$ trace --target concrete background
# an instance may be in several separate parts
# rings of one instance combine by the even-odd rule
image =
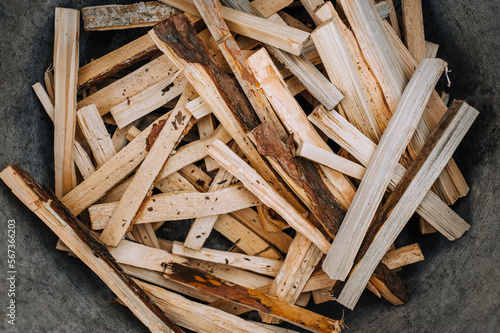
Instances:
[[[423,0],[427,39],[441,45],[439,56],[448,61],[452,86],[449,90],[453,98],[464,99],[479,110],[481,114],[455,155],[457,161],[471,188],[469,195],[453,207],[473,227],[462,239],[450,243],[441,235],[406,236],[406,241],[419,241],[427,261],[408,267],[403,274],[414,295],[406,306],[394,307],[366,293],[354,311],[345,310],[345,320],[351,332],[494,332],[500,330],[498,243],[500,239],[498,201],[500,152],[498,148],[500,101],[498,90],[500,73],[498,61],[500,28],[498,23],[499,1],[495,0]],[[2,182],[0,192],[0,332],[147,332],[141,323],[124,307],[111,303],[114,295],[91,271],[77,260],[55,250],[56,236],[14,197]],[[2,0],[0,4],[0,74],[0,169],[17,162],[40,182],[53,187],[53,128],[30,86],[43,79],[43,73],[52,61],[54,6],[76,8],[106,3],[101,1],[50,1]],[[6,275],[7,223],[9,219],[16,219],[17,255],[16,326],[6,325],[7,287]],[[111,33],[82,34],[81,47],[86,52],[81,57],[82,63],[100,55],[102,50],[116,48],[142,33],[130,31],[115,38]],[[341,317],[343,309],[334,302],[310,307],[326,316]],[[408,235],[417,228],[410,224]]]

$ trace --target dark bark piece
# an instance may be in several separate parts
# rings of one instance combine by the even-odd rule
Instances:
[[[198,37],[194,28],[184,14],[179,14],[171,17],[155,26],[154,30],[157,36],[164,42],[168,44],[178,57],[189,63],[198,63],[203,65],[212,78],[225,102],[236,116],[241,126],[247,131],[251,130],[260,124],[260,122],[252,108],[247,98],[235,79],[231,76],[225,73],[210,55],[208,48],[204,45],[203,41]]]

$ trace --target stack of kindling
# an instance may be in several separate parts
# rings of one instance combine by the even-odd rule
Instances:
[[[420,0],[402,0],[402,27],[391,0],[375,2],[368,0],[338,0],[336,4],[319,0],[272,0],[164,0],[125,5],[106,5],[78,10],[61,8],[55,10],[54,70],[45,73],[45,83],[32,86],[54,124],[55,193],[40,185],[18,165],[11,165],[0,173],[0,178],[60,239],[56,247],[79,258],[107,284],[125,306],[153,332],[182,332],[181,327],[200,332],[292,332],[274,325],[285,321],[314,332],[339,332],[343,326],[342,319],[332,319],[305,309],[312,296],[314,303],[335,301],[352,310],[365,289],[398,306],[407,302],[411,294],[397,273],[401,267],[424,259],[418,243],[395,247],[396,239],[415,212],[418,216],[422,234],[437,232],[452,241],[462,236],[470,226],[448,207],[470,190],[452,155],[479,112],[462,101],[455,100],[447,107],[449,96],[434,89],[448,64],[436,56],[438,45],[425,40]],[[79,68],[80,14],[86,31],[151,27],[147,34]],[[225,251],[205,246],[214,229],[235,245]],[[189,229],[185,238],[167,240],[162,237],[171,224],[185,224]],[[246,320],[240,316],[256,309],[264,323]]]

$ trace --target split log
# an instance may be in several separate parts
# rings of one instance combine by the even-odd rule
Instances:
[[[398,161],[414,132],[434,87],[445,68],[446,63],[439,59],[424,59],[419,66],[410,82],[406,88],[398,107],[380,141],[363,178],[356,194],[330,250],[323,263],[323,270],[333,279],[344,281],[351,269],[356,255],[361,245],[364,236],[389,184],[393,170],[397,167]]]
[[[71,213],[47,188],[41,186],[18,165],[12,165],[0,172],[0,178],[9,186],[16,196],[44,222],[70,249],[74,253],[105,282],[116,295],[121,298],[138,319],[142,321],[152,332],[183,332],[176,325],[171,322],[157,306],[131,278],[126,275],[100,240],[78,220]]]
[[[372,239],[371,243],[366,252],[350,274],[349,278],[338,299],[340,303],[352,309],[357,302],[366,283],[387,250],[399,234],[437,177],[444,167],[477,116],[477,110],[460,101],[455,101],[449,109],[436,129],[427,141],[418,158],[412,164],[403,178],[389,198],[374,222],[373,232],[369,235],[368,241]]]
[[[417,62],[419,62],[426,57],[426,51],[424,27],[422,7],[421,0],[402,0],[402,9],[405,41],[409,51]]]
[[[80,16],[78,10],[57,7],[55,11],[54,63],[54,79],[55,83],[54,94],[55,98],[54,107],[54,159],[55,181],[55,193],[60,199],[76,186],[76,177],[74,163],[72,155],[74,144],[75,132],[76,124],[77,82],[79,59],[79,22]]]

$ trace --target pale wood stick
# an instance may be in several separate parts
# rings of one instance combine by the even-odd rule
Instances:
[[[77,82],[79,53],[79,11],[71,9],[57,7],[55,11],[54,63],[54,79],[55,83],[54,94],[55,98],[54,107],[54,157],[55,179],[55,191],[58,198],[61,198],[76,186],[76,177],[74,163],[72,155],[74,143],[76,123]]]
[[[180,71],[174,72],[166,78],[133,96],[129,96],[126,101],[124,101],[114,106],[109,110],[114,119],[118,128],[122,128],[128,125],[132,122],[157,109],[177,97],[183,92],[187,85],[187,81]]]
[[[283,11],[276,12],[286,24],[295,28],[311,33],[314,30],[307,25],[303,23],[291,15]]]
[[[391,24],[393,30],[398,37],[399,38],[401,38],[401,34],[399,26],[399,23],[393,0],[386,0],[389,5],[390,5],[391,9],[391,10],[389,13],[390,24]]]
[[[306,10],[313,20],[313,21],[317,26],[321,24],[322,23],[320,19],[316,16],[315,11],[318,7],[325,3],[324,2],[323,0],[302,0],[300,1]]]
[[[156,46],[149,36],[147,34],[107,54],[81,67],[78,72],[78,89],[84,89],[101,81],[105,78],[149,56],[153,53],[158,50]]]
[[[54,77],[53,70],[53,66],[51,66],[51,68],[45,71],[44,76],[44,80],[48,95],[53,104],[55,103],[54,88],[55,90]]]
[[[37,82],[32,87],[35,93],[40,101],[42,105],[53,122],[54,122],[54,105],[51,98],[46,91],[41,83]]]
[[[425,259],[417,242],[414,244],[408,245],[397,249],[388,251],[384,256],[381,261],[390,269],[395,269],[411,264],[422,261]]]
[[[100,167],[116,154],[116,150],[113,144],[112,140],[96,107],[93,105],[86,106],[77,111],[77,119],[80,127],[90,147],[97,162],[97,168]]]
[[[156,182],[155,187],[165,193],[180,191],[196,192],[197,190],[195,186],[191,182],[178,172],[174,172],[168,176]]]
[[[197,98],[191,101],[186,104],[186,108],[190,111],[194,118],[199,120],[211,114],[212,110],[208,104],[206,103],[202,97],[197,97]]]
[[[402,9],[404,29],[405,41],[408,49],[417,62],[419,62],[426,57],[426,50],[423,18],[422,5],[421,0],[402,0]]]
[[[255,333],[272,333],[271,330],[255,325],[238,317],[212,307],[191,301],[179,295],[156,286],[138,280],[134,280],[142,288],[175,323],[179,325],[195,331],[204,333],[217,332],[232,333],[236,332]]]
[[[119,201],[126,190],[127,188],[130,184],[133,178],[133,176],[130,177],[124,180],[113,188],[103,196],[97,201],[98,204]]]
[[[156,248],[160,248],[155,232],[155,230],[152,224],[139,224],[133,226],[130,232],[136,241],[150,247]]]
[[[262,17],[267,18],[272,15],[276,13],[284,8],[289,6],[294,0],[274,0],[270,1],[262,0],[255,0],[251,2],[251,7],[257,11]]]
[[[154,1],[143,2],[127,5],[109,5],[86,7],[82,8],[82,17],[85,31],[99,31],[125,29],[152,26],[179,12],[178,10],[170,6]]]
[[[276,276],[281,268],[283,261],[275,259],[264,258],[256,256],[251,256],[244,254],[215,250],[204,248],[197,250],[184,247],[181,242],[174,242],[172,253],[181,257],[192,258],[217,263],[224,264],[242,269],[251,271],[268,276]]]
[[[440,130],[433,132],[420,156],[412,165],[396,189],[388,200],[384,209],[383,225],[374,236],[370,246],[362,258],[353,270],[338,299],[340,303],[353,309],[371,275],[387,250],[399,234],[441,171],[444,167],[479,113],[464,102],[456,101],[452,105],[442,121]]]
[[[344,174],[357,179],[361,180],[366,170],[366,168],[358,164],[331,152],[316,146],[307,142],[302,142],[298,147],[295,152],[297,156],[301,156],[317,163],[319,163]]]
[[[200,139],[202,139],[206,137],[212,133],[214,131],[215,127],[214,120],[211,114],[208,115],[198,120],[197,125]],[[206,171],[209,172],[217,169],[218,165],[211,157],[207,156],[204,159]]]
[[[118,80],[99,90],[95,93],[78,102],[78,108],[92,104],[96,105],[101,115],[107,114],[112,107],[125,101],[129,98],[139,93],[150,86],[164,79],[177,69],[166,56],[161,56],[156,59],[144,65],[133,72]]]
[[[439,44],[434,43],[427,41],[425,41],[425,45],[426,55],[427,58],[435,58],[437,57],[437,53],[439,48]]]
[[[234,33],[243,35],[273,46],[295,55],[300,55],[305,44],[309,38],[309,33],[286,26],[280,25],[259,17],[223,6],[221,10],[221,14],[228,26],[230,30]],[[161,1],[188,13],[199,17],[200,15],[196,7],[191,1],[185,0],[161,0]]]
[[[368,166],[373,155],[376,149],[376,145],[361,133],[344,118],[337,113],[333,112],[328,112],[319,106],[308,118],[312,122],[333,140],[357,159],[364,167]],[[454,240],[461,237],[470,227],[466,222],[451,209],[435,194],[430,190],[422,201],[416,212],[450,240]],[[398,165],[389,184],[389,189],[393,190],[402,177],[406,170],[403,166]]]
[[[351,269],[356,255],[360,247],[366,232],[389,184],[393,170],[396,168],[400,157],[411,138],[427,103],[434,86],[444,70],[447,63],[439,59],[423,59],[410,81],[392,118],[377,147],[356,194],[330,250],[323,263],[323,270],[333,279],[344,281]]]
[[[92,162],[92,161],[86,152],[82,147],[76,140],[74,144],[73,158],[77,167],[78,167],[80,173],[84,179],[88,178],[92,174],[96,171],[96,170]]]
[[[178,111],[174,111],[166,121],[158,124],[159,134],[157,134],[158,129],[154,132],[153,137],[148,137],[148,147],[150,151],[136,173],[129,187],[123,195],[115,211],[100,237],[105,243],[111,246],[117,246],[124,236],[127,231],[145,198],[149,196],[155,181],[165,162],[190,122],[191,116],[185,108],[181,107]],[[194,94],[188,86],[178,104],[183,106],[185,102]]]
[[[146,295],[139,286],[124,273],[102,242],[68,211],[66,207],[46,188],[41,186],[18,165],[11,165],[0,173],[0,178],[9,186],[16,196],[44,222],[69,248],[75,254],[105,282],[117,296],[121,298],[138,319],[142,321],[152,332],[183,332],[176,325],[172,323],[156,305]]]
[[[302,233],[315,244],[325,253],[328,251],[330,244],[322,234],[307,220],[270,186],[259,174],[234,153],[225,145],[219,141],[214,141],[210,146],[208,153],[222,166],[236,177],[265,204],[280,214],[293,228]]]
[[[187,180],[192,184],[196,190],[204,192],[208,191],[212,178],[207,174],[199,167],[193,164],[189,164],[179,170],[179,173]]]
[[[260,201],[239,183],[217,191],[204,193],[194,192],[172,192],[154,195],[146,200],[138,212],[134,221],[135,224],[167,221],[173,221],[228,213],[250,207],[260,204]],[[119,202],[112,202],[89,207],[89,211],[91,215],[92,227],[95,230],[99,230],[108,225],[111,216],[116,210],[118,206]],[[132,183],[128,188],[132,189]]]
[[[135,128],[140,124],[141,120],[137,120],[135,121],[134,121],[130,124],[122,128],[123,129],[117,128],[115,131],[112,136],[112,142],[115,149],[118,153],[129,141],[133,141],[132,140],[128,140],[127,135],[128,131],[132,128]]]
[[[386,1],[381,1],[377,3],[375,3],[375,8],[377,12],[381,19],[383,19],[387,18],[390,14],[392,10],[392,8],[390,4]]]

